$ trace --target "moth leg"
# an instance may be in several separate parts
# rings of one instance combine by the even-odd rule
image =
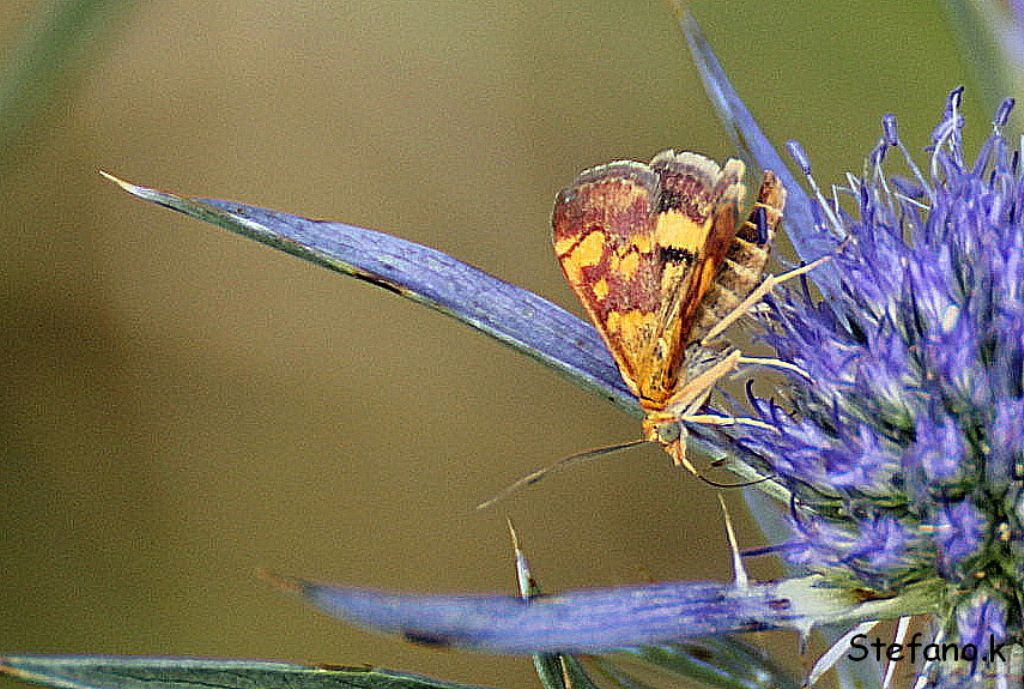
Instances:
[[[683,423],[690,423],[714,426],[728,426],[741,425],[773,430],[771,425],[759,419],[699,413],[717,383],[734,371],[743,363],[766,365],[776,360],[753,357],[744,357],[739,350],[733,350],[709,368],[689,381],[670,399],[663,412],[649,414],[645,422],[646,439],[660,442],[664,449],[672,458],[675,465],[684,467],[695,476],[699,476],[697,469],[686,457],[686,441],[688,434]],[[659,430],[670,426],[678,429],[678,437],[667,440]],[[804,373],[798,367],[779,361],[782,367]]]
[[[776,358],[754,357],[741,356],[738,361],[738,364],[745,365],[760,366],[776,368],[793,372],[803,377],[808,380],[812,380],[811,376],[807,371],[796,365]]]
[[[727,376],[736,369],[742,357],[740,350],[733,350],[723,357],[717,362],[698,375],[687,381],[679,390],[674,393],[665,406],[667,418],[678,418],[678,413],[669,410],[677,410],[682,409],[684,413],[688,410],[692,409],[695,402],[699,402],[698,407],[703,404],[715,384]]]
[[[662,446],[672,459],[675,466],[682,466],[694,476],[700,475],[696,467],[686,456],[686,441],[688,434],[684,426],[679,425],[679,437],[671,443]]]
[[[695,414],[693,415],[684,415],[678,420],[685,422],[704,425],[723,426],[743,425],[755,427],[767,430],[774,430],[773,426],[760,420],[746,417],[725,416],[709,414]]]
[[[711,328],[701,341],[702,346],[706,345],[723,332],[730,325],[743,316],[777,285],[806,273],[833,259],[831,255],[826,255],[808,264],[777,275],[769,275],[734,309],[720,320],[715,326]]]
[[[705,392],[693,401],[679,416],[669,419],[664,419],[662,423],[678,423],[678,437],[670,443],[664,443],[663,447],[673,460],[675,466],[682,466],[695,476],[700,477],[698,470],[692,462],[686,457],[686,441],[688,437],[688,433],[683,423],[691,423],[718,426],[743,425],[753,426],[772,431],[772,426],[760,420],[744,417],[723,416],[710,414],[700,414],[696,413],[706,401],[711,392],[709,387]]]
[[[681,423],[691,423],[703,425],[722,426],[743,425],[756,427],[768,430],[773,430],[772,426],[760,420],[746,417],[725,416],[713,414],[701,414],[697,413],[707,400],[711,393],[711,388],[708,388],[705,393],[691,403],[676,420]],[[681,442],[681,463],[693,473],[698,475],[692,463],[685,459],[685,443]],[[685,440],[685,428],[681,426],[682,432],[681,441]],[[670,453],[675,460],[675,454]]]
[[[667,419],[666,422],[672,423],[678,430],[678,437],[672,442],[662,446],[671,457],[675,466],[681,466],[687,469],[693,476],[700,477],[696,466],[686,457],[688,432],[685,426],[681,423],[684,417],[689,413],[697,410],[706,402],[712,391],[713,382],[702,392],[684,409],[681,417]]]
[[[700,475],[695,466],[686,458],[686,441],[688,434],[681,422],[694,415],[704,404],[711,393],[715,384],[735,370],[741,357],[739,350],[734,350],[706,370],[689,381],[669,399],[664,411],[649,413],[644,421],[645,439],[659,443],[672,459],[675,465],[684,467],[695,476]]]

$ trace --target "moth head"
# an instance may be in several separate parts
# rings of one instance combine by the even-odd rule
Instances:
[[[644,432],[645,440],[652,442],[656,442],[662,445],[669,445],[678,441],[681,436],[681,430],[679,421],[674,419],[661,419],[648,417],[644,422]]]
[[[678,421],[668,421],[657,424],[655,428],[657,436],[657,441],[662,444],[671,444],[679,440],[681,435],[680,425]]]

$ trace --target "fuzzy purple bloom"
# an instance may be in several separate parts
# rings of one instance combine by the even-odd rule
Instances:
[[[824,304],[805,288],[775,292],[762,337],[782,360],[798,365],[808,376],[791,375],[788,384],[762,399],[751,393],[752,407],[773,432],[746,425],[730,431],[734,451],[790,494],[794,537],[781,549],[788,561],[842,584],[893,592],[913,581],[943,581],[938,609],[944,634],[967,643],[982,632],[1022,641],[1022,573],[1024,440],[1024,185],[1019,158],[999,131],[1014,103],[1008,99],[994,116],[993,131],[975,160],[969,160],[962,146],[961,88],[950,93],[943,119],[933,132],[927,175],[906,156],[910,180],[889,175],[878,149],[869,157],[866,174],[820,205],[817,215],[837,218],[846,240],[828,266],[842,289]],[[894,115],[883,117],[881,149],[903,148]],[[809,171],[807,153],[790,145],[797,166]]]

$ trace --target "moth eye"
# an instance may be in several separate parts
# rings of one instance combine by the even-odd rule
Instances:
[[[664,443],[672,443],[679,439],[680,435],[680,429],[678,423],[674,422],[660,424],[657,428],[657,434],[659,442]]]

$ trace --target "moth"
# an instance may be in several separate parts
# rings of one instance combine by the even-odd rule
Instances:
[[[745,221],[739,218],[745,192],[743,162],[731,158],[723,166],[696,152],[667,150],[657,154],[649,164],[621,160],[587,170],[557,196],[552,220],[554,249],[569,284],[605,342],[627,387],[637,398],[645,414],[642,440],[660,444],[676,463],[698,474],[686,455],[686,422],[722,425],[745,423],[764,425],[761,421],[700,413],[715,384],[742,363],[756,362],[725,343],[714,343],[726,327],[749,310],[782,277],[763,279],[774,236],[783,214],[786,191],[776,175],[766,170],[753,208]]]
[[[773,366],[808,375],[792,363],[767,358],[749,357],[719,338],[726,328],[753,308],[776,284],[810,271],[832,257],[827,256],[777,276],[765,274],[773,240],[783,216],[786,192],[776,174],[765,170],[756,200],[748,216],[741,221],[740,210],[745,194],[743,162],[731,158],[723,166],[696,152],[665,150],[648,163],[617,161],[584,171],[557,196],[552,220],[554,249],[566,279],[606,344],[628,389],[635,395],[645,414],[642,439],[582,452],[525,476],[479,506],[485,509],[520,488],[571,465],[642,443],[658,442],[675,463],[700,476],[686,455],[687,423],[718,425],[743,424],[771,428],[760,420],[701,412],[716,383],[743,364]]]

